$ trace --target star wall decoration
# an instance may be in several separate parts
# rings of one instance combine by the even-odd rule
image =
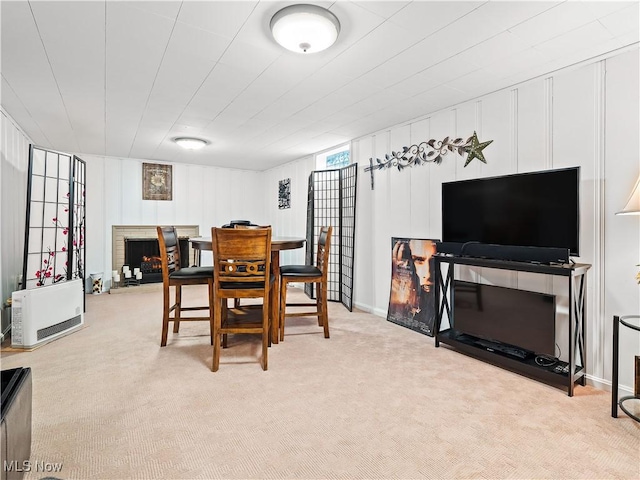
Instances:
[[[491,144],[493,140],[488,141],[484,142],[479,142],[475,130],[473,136],[469,139],[468,144],[464,149],[468,154],[464,167],[465,167],[475,158],[476,158],[486,164],[487,163],[482,150],[490,144]]]
[[[443,157],[449,152],[454,152],[462,155],[467,152],[467,157],[464,167],[466,167],[472,160],[476,158],[486,164],[486,160],[482,151],[486,147],[494,141],[492,140],[481,143],[478,139],[477,134],[474,130],[474,134],[465,141],[462,137],[453,139],[446,137],[441,141],[437,141],[433,139],[416,144],[409,147],[405,146],[401,151],[393,152],[390,154],[386,154],[384,160],[377,158],[375,165],[372,158],[369,159],[369,166],[363,170],[369,171],[371,176],[371,187],[372,191],[374,187],[374,181],[373,172],[377,170],[395,167],[400,171],[407,167],[429,163],[433,163],[438,164],[442,163]]]

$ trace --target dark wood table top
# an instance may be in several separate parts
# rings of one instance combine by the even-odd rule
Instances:
[[[274,236],[271,240],[271,251],[277,251],[295,249],[303,247],[306,240],[306,238],[281,236]],[[196,250],[212,250],[212,246],[211,237],[193,237],[188,240]]]

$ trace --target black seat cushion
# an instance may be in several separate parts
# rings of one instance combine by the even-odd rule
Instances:
[[[188,267],[182,268],[173,272],[169,275],[171,279],[177,279],[200,278],[206,278],[213,277],[213,266],[204,266],[202,267]]]
[[[303,277],[316,276],[321,277],[322,273],[318,267],[310,265],[288,265],[280,267],[280,272],[282,276],[296,277]]]

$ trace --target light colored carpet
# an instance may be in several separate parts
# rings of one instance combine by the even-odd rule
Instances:
[[[229,348],[222,350],[219,373],[210,372],[212,354],[207,323],[184,324],[178,335],[170,333],[167,347],[160,348],[162,294],[160,287],[87,297],[86,328],[31,352],[2,352],[2,369],[29,365],[34,374],[32,462],[62,462],[62,471],[51,475],[67,479],[146,479],[273,478],[306,479],[437,478],[640,479],[640,425],[621,413],[617,420],[610,417],[610,392],[579,386],[571,399],[562,391],[454,352],[446,347],[435,348],[433,339],[363,312],[348,312],[341,304],[330,303],[331,338],[325,340],[315,318],[292,319],[284,342],[269,348],[269,371],[263,372],[259,364],[260,346],[257,336],[230,336]],[[206,289],[196,288],[185,300],[206,300]],[[25,479],[47,477],[45,473],[30,472]]]

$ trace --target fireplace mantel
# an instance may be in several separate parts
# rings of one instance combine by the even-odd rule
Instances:
[[[112,270],[116,270],[120,271],[125,260],[125,238],[157,238],[157,225],[112,225]],[[175,225],[179,237],[195,237],[199,236],[199,226],[195,225]],[[195,252],[190,248],[189,259],[189,265],[195,264]]]

